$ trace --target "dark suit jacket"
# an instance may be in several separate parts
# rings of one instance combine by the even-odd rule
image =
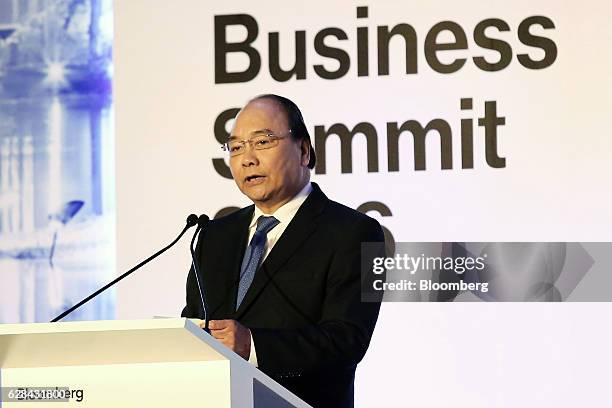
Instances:
[[[328,199],[314,182],[313,190],[260,267],[239,309],[234,311],[241,263],[247,245],[248,229],[254,210],[252,205],[222,218],[211,221],[199,238],[196,250],[210,319],[235,319],[251,330],[256,351],[259,369],[314,407],[353,407],[355,367],[367,350],[378,315],[380,303],[361,303],[361,242],[384,242],[383,231],[377,221],[354,210]],[[182,313],[183,317],[204,318],[194,273],[192,268],[187,278],[187,304]]]

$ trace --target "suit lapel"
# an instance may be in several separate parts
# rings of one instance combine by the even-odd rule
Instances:
[[[219,272],[211,277],[220,280],[217,284],[211,284],[208,287],[222,288],[220,292],[210,294],[212,299],[217,299],[213,310],[211,310],[211,315],[221,319],[228,318],[234,314],[235,310],[235,303],[241,264],[247,244],[249,225],[252,219],[254,210],[254,204],[241,210],[235,222],[223,226],[224,230],[222,236],[227,238],[219,248],[221,252],[234,255],[230,260]]]
[[[309,196],[300,208],[256,273],[252,283],[245,296],[239,308],[236,312],[236,319],[239,319],[245,312],[274,275],[309,237],[315,230],[317,226],[317,217],[323,210],[328,200],[316,184],[312,182],[313,190]]]

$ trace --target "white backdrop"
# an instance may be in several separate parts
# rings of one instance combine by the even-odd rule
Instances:
[[[352,173],[341,173],[340,139],[332,134],[326,142],[326,172],[312,175],[329,197],[355,208],[368,201],[378,201],[390,208],[391,217],[371,212],[400,241],[611,241],[612,214],[610,117],[612,56],[608,51],[612,38],[608,17],[612,9],[606,2],[502,1],[329,2],[314,1],[292,6],[280,1],[215,3],[199,1],[130,0],[116,2],[115,69],[117,136],[117,213],[118,271],[126,269],[170,241],[180,230],[188,212],[214,214],[224,207],[248,205],[233,183],[215,171],[212,160],[224,157],[215,138],[214,123],[221,111],[240,106],[257,93],[277,93],[293,99],[301,108],[314,139],[316,126],[326,129],[339,122],[351,129],[360,122],[372,123],[378,135],[378,172],[368,172],[365,136],[357,135],[352,142]],[[612,332],[600,324],[611,312],[610,304],[404,304],[384,304],[369,354],[357,373],[357,406],[394,405],[443,406],[450,403],[483,407],[600,405],[593,402],[605,396],[597,386],[611,357],[590,339],[611,340]],[[184,284],[189,262],[187,238],[178,247],[117,287],[117,318],[142,318],[157,314],[178,316],[184,301]],[[254,79],[240,83],[220,83],[215,74],[215,17],[246,13],[256,21],[260,31],[252,45],[261,56],[261,69]],[[412,136],[407,132],[400,137],[399,171],[389,171],[386,123],[416,120],[424,126],[433,119],[444,119],[452,131],[452,169],[441,170],[440,139],[435,131],[427,135],[426,170],[414,170]],[[468,37],[465,49],[437,53],[443,64],[465,57],[465,65],[455,73],[442,74],[431,68],[424,51],[427,34],[441,21],[454,21]],[[397,35],[390,43],[389,75],[378,75],[378,26],[393,27],[402,23],[411,25],[416,33],[416,72],[407,74],[404,40]],[[501,55],[476,45],[473,32],[481,21],[493,18],[504,21],[510,30],[502,32],[492,27],[485,31],[488,37],[502,40],[513,50],[508,66],[496,72],[484,72],[472,60],[480,56],[494,63]],[[268,33],[279,33],[281,67],[288,70],[295,62],[295,31],[305,31],[306,79],[274,80],[269,71]],[[527,54],[533,61],[545,58],[545,51],[519,40],[519,26],[531,16],[545,16],[555,28],[533,25],[528,31],[553,43],[557,53],[553,63],[542,69],[527,69],[516,55]],[[321,64],[329,71],[338,70],[339,62],[319,55],[314,46],[318,32],[333,26],[346,33],[346,41],[327,37],[324,44],[344,50],[351,64],[346,74],[334,80],[320,78],[313,66]],[[505,159],[505,167],[492,168],[485,159],[485,131],[477,122],[484,115],[485,101],[496,101],[497,115],[506,121],[497,127],[496,153]],[[474,168],[462,168],[461,118],[473,120]],[[369,74],[358,77],[357,27],[366,27],[369,35]],[[243,52],[227,56],[228,71],[245,71],[250,61]],[[246,27],[235,25],[227,29],[228,43],[246,39]],[[472,110],[460,110],[461,98],[472,98]],[[438,44],[454,39],[447,30],[438,36]],[[357,6],[368,7],[368,17],[357,18]]]

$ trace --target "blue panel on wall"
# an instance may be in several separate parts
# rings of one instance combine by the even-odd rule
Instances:
[[[47,321],[115,276],[115,250],[114,135],[112,93],[112,0],[55,0],[51,2],[25,1],[0,1],[0,323]],[[81,320],[110,319],[114,317],[114,295],[109,291],[66,319]]]

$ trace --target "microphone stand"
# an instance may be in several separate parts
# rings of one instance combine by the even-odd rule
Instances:
[[[209,221],[209,217],[202,213],[198,219],[198,226],[192,238],[190,245],[190,251],[192,259],[192,263],[200,297],[203,312],[204,316],[204,322],[205,324],[203,329],[207,332],[210,333],[208,326],[208,311],[203,293],[202,286],[200,280],[200,276],[197,259],[195,252],[193,248],[193,245],[198,234],[204,227]]]
[[[187,219],[186,224],[180,234],[171,243],[132,268],[109,283],[88,296],[70,308],[54,318],[49,322],[57,322],[75,310],[95,297],[109,288],[146,264],[169,249],[180,240],[187,230],[197,224],[199,218],[194,214],[190,214]]]

